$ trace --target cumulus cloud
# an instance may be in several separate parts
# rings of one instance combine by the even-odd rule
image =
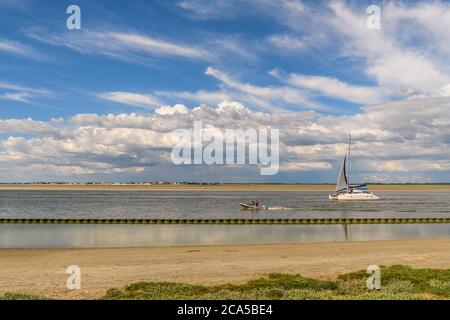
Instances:
[[[239,102],[222,102],[216,107],[202,105],[192,109],[179,105],[158,107],[154,113],[142,114],[135,113],[112,115],[81,114],[65,119],[56,119],[49,121],[37,121],[30,119],[3,119],[0,124],[4,138],[0,142],[0,171],[6,174],[14,171],[18,180],[24,179],[34,170],[46,176],[70,177],[75,180],[81,176],[89,175],[97,178],[101,175],[132,174],[142,178],[151,173],[153,177],[162,177],[164,172],[175,172],[192,180],[204,180],[205,176],[221,178],[235,176],[231,181],[260,181],[259,171],[250,168],[246,171],[241,168],[215,166],[216,173],[209,176],[212,166],[176,166],[172,164],[170,154],[173,147],[178,141],[172,130],[181,129],[192,130],[194,121],[202,121],[204,130],[214,130],[258,128],[276,128],[280,130],[280,175],[286,174],[302,183],[306,172],[321,172],[327,182],[334,182],[340,162],[347,149],[346,141],[348,132],[353,134],[353,154],[361,181],[431,181],[450,171],[449,134],[450,98],[426,98],[365,107],[360,114],[339,116],[323,115],[312,112],[278,112],[272,113],[252,111]]]
[[[177,104],[172,107],[170,106],[163,106],[155,110],[155,113],[161,115],[173,115],[177,113],[186,114],[188,113],[188,109],[186,106],[179,104]]]
[[[61,118],[57,119],[52,119],[48,121],[37,121],[30,118],[24,119],[10,119],[0,120],[0,134],[28,133],[31,134],[59,136],[58,133],[64,134],[62,131],[62,127],[64,123],[64,119]]]

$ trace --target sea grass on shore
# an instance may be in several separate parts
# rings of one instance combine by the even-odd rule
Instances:
[[[369,290],[365,284],[369,276],[365,270],[341,275],[335,280],[326,280],[303,277],[299,275],[274,273],[262,278],[251,280],[242,284],[229,284],[210,286],[205,286],[171,282],[141,282],[131,284],[121,289],[111,289],[100,299],[111,300],[266,300],[395,300],[450,299],[450,269],[414,269],[407,266],[396,265],[388,267],[381,267],[381,290]],[[25,300],[46,299],[40,296],[9,293],[0,298],[4,300]]]

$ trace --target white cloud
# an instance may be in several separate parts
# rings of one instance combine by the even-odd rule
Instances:
[[[0,100],[6,100],[19,102],[26,103],[33,103],[37,100],[44,98],[50,98],[54,96],[54,94],[48,90],[39,88],[33,88],[19,85],[5,82],[0,82]]]
[[[210,1],[198,0],[194,1],[184,0],[176,3],[179,7],[185,10],[195,13],[196,17],[205,19],[216,18],[221,18],[230,16],[233,8],[233,1]]]
[[[234,99],[238,99],[244,101],[249,101],[255,105],[269,110],[280,109],[291,107],[295,105],[297,109],[322,109],[324,106],[311,102],[301,90],[287,86],[273,86],[267,87],[257,86],[247,83],[240,82],[235,80],[227,73],[212,67],[208,67],[205,74],[213,77],[220,81],[222,86],[228,90],[232,90]]]
[[[281,79],[293,86],[319,92],[326,96],[364,105],[380,103],[387,100],[387,98],[383,93],[382,88],[375,87],[355,86],[330,77],[320,76],[309,76],[297,74],[292,74],[287,77],[281,77]],[[271,74],[277,75],[276,71]]]
[[[28,92],[41,95],[44,95],[48,96],[52,94],[49,90],[40,88],[33,88],[16,84],[4,82],[0,82],[0,89],[10,90],[15,91],[19,91]]]
[[[123,45],[130,49],[147,52],[151,54],[176,56],[197,59],[204,59],[210,56],[209,54],[198,48],[178,44],[153,38],[142,35],[130,33],[125,33],[112,32],[110,33],[96,35],[99,37],[108,39],[114,41],[118,41],[118,43]]]
[[[265,39],[283,53],[292,51],[298,54],[306,54],[305,60],[310,53],[321,57],[325,64],[350,60],[349,71],[355,74],[355,77],[349,75],[349,79],[366,77],[367,82],[375,82],[374,88],[360,88],[360,85],[346,82],[342,79],[330,79],[332,88],[342,87],[349,94],[350,100],[361,104],[365,99],[356,97],[358,90],[363,89],[362,95],[367,96],[371,102],[381,102],[387,97],[421,97],[446,96],[450,78],[450,68],[448,64],[450,49],[446,44],[450,41],[450,35],[447,31],[450,26],[450,5],[440,1],[411,3],[391,1],[381,4],[381,30],[369,30],[366,25],[368,17],[366,13],[367,5],[336,0],[330,2],[325,6],[309,6],[303,3],[302,10],[286,11],[283,6],[272,12],[265,12],[270,16],[278,17],[278,21],[289,28],[287,32],[272,34]],[[322,93],[329,96],[328,87],[323,87]],[[318,75],[311,75],[316,82]]]
[[[379,85],[395,94],[414,93],[432,95],[436,95],[439,89],[450,82],[449,70],[432,51],[425,51],[413,46],[404,44],[409,35],[404,33],[407,22],[402,19],[404,10],[409,11],[402,5],[398,6],[392,3],[382,8],[382,30],[369,30],[366,26],[367,16],[362,14],[358,11],[347,6],[343,2],[333,1],[330,6],[334,13],[333,17],[329,20],[335,31],[347,41],[342,54],[363,59],[367,65],[366,74],[377,81]],[[409,12],[411,16],[420,17],[419,9],[415,13]],[[417,31],[418,26],[409,25]],[[421,27],[423,20],[419,20],[419,28]]]
[[[161,104],[156,98],[150,95],[146,95],[137,93],[129,92],[115,91],[108,92],[97,94],[98,97],[106,100],[136,107],[147,108],[153,109],[154,108]]]
[[[282,163],[280,166],[280,170],[283,171],[304,171],[323,170],[328,170],[332,168],[332,164],[325,162],[296,162],[294,163]]]
[[[248,41],[244,41],[241,37],[235,36],[228,36],[213,40],[213,45],[218,47],[215,49],[223,54],[221,55],[226,55],[232,52],[233,57],[237,57],[242,58],[249,60],[254,60],[258,57],[255,54],[255,46],[250,46],[249,49]]]
[[[183,99],[191,101],[198,103],[212,104],[213,105],[225,100],[230,100],[231,96],[225,92],[221,91],[210,91],[200,90],[195,92],[189,92],[185,91],[181,92],[173,91],[156,91],[154,94],[159,97],[168,98],[175,99],[173,98],[179,99]]]
[[[192,17],[199,19],[231,19],[237,16],[246,16],[258,13],[262,13],[273,16],[278,16],[281,20],[284,15],[295,15],[304,11],[305,7],[301,1],[297,0],[281,0],[277,1],[267,0],[230,0],[226,1],[216,0],[181,0],[176,3],[178,7],[192,14]]]
[[[17,41],[12,41],[5,39],[0,39],[0,53],[5,53],[18,56],[39,60],[46,60],[46,57],[30,46],[26,45],[23,44]]]
[[[26,55],[28,51],[26,47],[17,42],[13,42],[5,40],[0,40],[0,51],[2,51],[10,53],[18,54],[22,55]]]
[[[188,113],[188,109],[186,106],[179,104],[177,104],[172,107],[170,106],[163,106],[155,110],[155,114],[156,113],[160,115],[173,115],[177,113],[186,114]]]
[[[48,44],[65,47],[84,54],[97,54],[106,56],[115,59],[145,64],[151,63],[153,58],[179,58],[199,60],[209,60],[213,57],[211,53],[204,49],[193,45],[171,41],[133,32],[99,31],[88,31],[82,30],[76,33],[68,32],[61,34],[50,33],[45,30],[36,28],[26,29],[26,34],[30,37]]]
[[[277,127],[280,131],[281,174],[296,175],[301,182],[303,173],[320,171],[322,176],[329,176],[328,182],[334,181],[342,157],[346,152],[347,133],[353,133],[353,156],[358,166],[359,178],[363,180],[382,181],[409,181],[422,181],[441,180],[443,172],[450,171],[450,121],[444,120],[450,118],[450,98],[428,98],[365,107],[360,114],[342,116],[322,115],[311,112],[281,112],[271,113],[251,111],[239,102],[223,102],[214,108],[203,105],[189,110],[184,105],[164,106],[149,114],[126,114],[110,115],[80,114],[67,119],[57,119],[49,121],[37,121],[30,119],[16,119],[0,120],[0,132],[7,137],[0,141],[0,172],[17,172],[17,179],[25,179],[32,169],[41,168],[46,174],[75,176],[87,174],[95,175],[121,173],[131,173],[165,172],[164,170],[181,170],[185,175],[194,174],[191,167],[179,168],[171,164],[170,152],[177,140],[171,132],[179,128],[192,129],[194,120],[202,120],[204,129],[215,130]],[[257,171],[249,170],[240,180],[256,179]],[[200,175],[212,168],[199,166],[194,172]],[[230,167],[222,172],[225,176],[239,169]],[[25,133],[27,136],[18,136],[14,133]]]
[[[8,100],[20,102],[29,103],[32,102],[29,100],[30,94],[26,92],[17,92],[15,93],[9,93],[1,94],[0,96],[0,100]]]
[[[61,119],[52,119],[49,121],[36,121],[30,118],[24,119],[10,119],[0,120],[0,134],[13,134],[17,132],[24,132],[32,134],[54,135],[63,134],[63,135],[68,134],[61,128],[64,124],[64,120],[60,118]]]
[[[294,51],[298,52],[308,48],[309,45],[306,40],[301,38],[290,35],[282,34],[275,34],[277,35],[272,35],[267,38],[268,42],[273,45],[281,49],[285,50]]]

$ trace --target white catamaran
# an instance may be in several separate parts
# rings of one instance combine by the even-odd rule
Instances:
[[[350,160],[350,154],[351,136],[349,135],[348,155],[344,157],[344,160],[340,172],[338,180],[334,194],[329,195],[329,200],[378,200],[381,198],[368,191],[367,184],[359,185],[351,185],[349,179],[349,175],[346,173],[351,171],[349,170]]]

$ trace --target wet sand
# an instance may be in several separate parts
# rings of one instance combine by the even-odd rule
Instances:
[[[225,184],[203,185],[186,185],[164,184],[139,185],[133,184],[99,184],[95,185],[79,184],[7,184],[0,184],[0,190],[34,190],[83,191],[183,191],[263,191],[272,192],[292,191],[311,192],[315,191],[334,192],[335,184]],[[378,191],[387,192],[391,191],[412,192],[450,192],[450,184],[383,184],[369,185],[370,191]]]
[[[378,241],[261,245],[199,246],[93,249],[0,249],[0,294],[7,292],[38,294],[53,298],[74,299],[99,298],[110,288],[122,287],[130,283],[141,281],[171,281],[204,284],[237,283],[275,272],[295,273],[310,277],[333,278],[339,274],[364,269],[371,264],[382,265],[404,264],[415,267],[450,268],[450,238],[442,239],[395,241]],[[70,265],[79,265],[82,273],[81,290],[69,291],[66,287],[66,268]]]

